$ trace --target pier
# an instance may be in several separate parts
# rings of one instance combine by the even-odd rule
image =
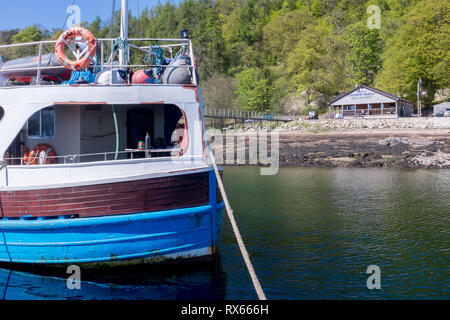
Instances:
[[[204,119],[208,118],[212,120],[210,124],[212,129],[216,129],[216,121],[220,122],[219,123],[219,127],[222,133],[224,126],[224,121],[233,120],[232,130],[236,131],[239,124],[241,125],[241,128],[243,131],[245,123],[251,124],[253,128],[258,129],[263,128],[264,120],[267,124],[268,121],[268,126],[269,132],[272,128],[273,122],[277,128],[280,122],[289,122],[295,120],[293,116],[268,113],[263,113],[252,111],[239,110],[231,109],[220,109],[204,108]]]

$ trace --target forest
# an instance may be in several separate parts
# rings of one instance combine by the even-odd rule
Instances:
[[[275,113],[304,114],[312,110],[326,113],[328,103],[335,96],[353,88],[358,84],[372,86],[404,98],[416,103],[417,81],[421,78],[424,93],[422,103],[427,106],[450,99],[449,67],[450,63],[450,2],[445,0],[205,0],[186,0],[175,3],[169,1],[142,10],[137,16],[129,15],[129,37],[162,37],[177,38],[181,29],[188,29],[193,40],[206,107],[241,109]],[[57,38],[62,33],[62,29],[44,30],[35,24],[20,30],[0,30],[0,44],[6,44]],[[119,37],[120,14],[117,10],[113,23],[99,19],[81,24],[100,38]]]

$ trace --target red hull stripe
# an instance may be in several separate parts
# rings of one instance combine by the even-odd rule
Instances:
[[[22,191],[0,192],[0,196],[4,217],[20,217],[25,215],[38,217],[43,216],[77,215],[86,217],[123,214],[175,209],[204,205],[208,203],[209,199],[208,172],[135,181],[64,188]]]

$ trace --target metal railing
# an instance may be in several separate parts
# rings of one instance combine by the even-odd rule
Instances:
[[[116,161],[121,159],[108,159],[108,156],[114,155],[115,156],[117,155],[130,154],[130,159],[134,159],[134,153],[140,153],[144,154],[147,158],[153,158],[149,156],[147,157],[147,153],[161,153],[165,154],[170,153],[178,153],[182,150],[179,148],[169,148],[167,149],[152,149],[148,150],[132,149],[127,149],[123,151],[117,151],[96,153],[82,154],[72,154],[61,156],[46,156],[42,159],[48,162],[48,160],[57,159],[55,160],[63,159],[63,162],[59,164],[76,163],[83,163],[82,158],[93,157],[101,158],[105,161]],[[21,165],[27,165],[27,161],[22,157],[9,157],[2,160],[4,161],[0,161],[0,170],[7,166],[9,163],[13,162],[12,166],[17,162]],[[40,164],[40,158],[38,154],[37,156],[31,158],[34,162],[34,164]],[[171,156],[166,157],[173,157],[173,155],[169,155]],[[84,161],[87,162],[92,162],[90,161]]]
[[[136,68],[186,68],[186,66],[154,65],[150,64],[121,64],[115,59],[119,54],[115,43],[118,39],[110,38],[96,39],[97,43],[97,51],[100,47],[99,62],[89,67],[100,68],[102,72],[105,69]],[[197,73],[195,71],[195,58],[191,39],[178,39],[134,38],[126,39],[127,57],[130,62],[130,49],[134,49],[146,53],[150,53],[150,46],[135,45],[130,42],[150,42],[155,43],[173,42],[165,45],[158,45],[162,49],[166,49],[171,55],[173,59],[173,48],[188,46],[187,53],[190,59],[190,65],[187,67],[191,70],[192,84],[198,85]],[[50,44],[57,44],[57,40],[42,41],[14,44],[0,46],[0,50],[5,49],[34,46],[38,46],[38,54],[35,58],[37,61],[37,67],[17,68],[13,68],[2,71],[0,63],[0,75],[7,72],[36,71],[36,81],[35,85],[41,85],[42,71],[56,69],[61,69],[65,67],[61,66],[42,66],[42,59],[44,46]],[[105,62],[105,51],[106,43],[110,45],[110,52]],[[47,52],[52,54],[54,52]]]
[[[204,108],[204,117],[211,117],[234,118],[254,120],[281,121],[291,121],[293,116],[277,114],[269,113],[264,113],[253,111],[240,110],[232,109],[224,109]]]

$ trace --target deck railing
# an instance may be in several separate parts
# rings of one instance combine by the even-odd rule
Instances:
[[[186,45],[186,53],[190,59],[190,65],[187,67],[191,70],[192,84],[198,85],[194,53],[191,39],[178,39],[134,38],[130,38],[125,41],[126,45],[126,49],[127,61],[130,61],[130,57],[131,49],[146,53],[150,53],[150,46],[145,46],[141,43],[152,43],[152,45],[158,44],[161,49],[165,50],[173,57],[174,48],[181,48]],[[111,38],[96,39],[97,43],[97,53],[99,49],[101,51],[98,55],[99,59],[95,64],[89,67],[100,68],[100,71],[107,69],[142,68],[186,68],[186,66],[178,66],[147,64],[120,64],[116,59],[119,55],[117,48],[117,39]],[[2,56],[2,50],[8,49],[38,46],[38,54],[34,57],[37,63],[37,67],[17,68],[10,68],[2,71],[2,64],[0,64],[0,75],[7,72],[36,71],[36,81],[35,85],[41,85],[42,76],[42,72],[46,70],[60,69],[64,66],[44,66],[41,64],[44,53],[44,46],[53,44],[52,49],[54,49],[54,45],[59,41],[55,40],[41,41],[15,44],[5,45],[0,45],[0,56]],[[106,60],[106,51],[109,51]],[[55,53],[51,51],[44,54]],[[159,44],[161,43],[169,43],[167,44]]]
[[[364,109],[348,110],[343,110],[342,113],[345,116],[359,116],[357,117],[372,115],[396,115],[395,108],[383,108],[385,109],[377,108],[373,108],[371,109]]]
[[[150,155],[155,153],[160,154],[174,153],[178,154],[181,150],[180,148],[170,148],[166,149],[153,149],[147,150],[131,149],[127,149],[123,151],[117,151],[96,153],[80,154],[70,154],[62,156],[45,156],[44,160],[48,161],[54,159],[58,160],[63,159],[61,164],[74,163],[82,163],[81,158],[95,157],[100,158],[104,161],[116,161],[115,156],[118,155],[130,155],[130,159],[134,159],[134,153],[142,154],[147,158],[152,158]],[[23,157],[8,157],[3,159],[0,163],[0,169],[8,165],[27,165],[27,163]],[[31,158],[34,162],[34,164],[40,164],[40,158],[38,154],[37,156]],[[111,159],[113,155],[115,158]],[[86,162],[92,162],[90,161],[83,161]],[[167,157],[174,156],[171,155]]]

